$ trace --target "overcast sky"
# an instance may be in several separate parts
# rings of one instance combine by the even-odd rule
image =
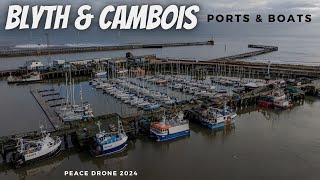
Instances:
[[[149,4],[156,4],[167,5],[172,4],[183,5],[181,4],[188,5],[195,4],[200,5],[202,17],[209,13],[231,13],[229,14],[239,13],[254,14],[261,13],[284,14],[288,14],[292,13],[295,14],[299,13],[308,14],[312,14],[313,18],[320,17],[320,0],[167,0],[100,0],[74,0],[70,1],[62,0],[0,0],[0,16],[2,21],[6,18],[8,6],[11,4],[28,4],[33,5],[66,4],[70,4],[76,6],[72,8],[74,14],[78,6],[85,4],[88,4],[92,6],[94,11],[100,12],[102,8],[109,4],[113,5],[126,4],[130,5]]]

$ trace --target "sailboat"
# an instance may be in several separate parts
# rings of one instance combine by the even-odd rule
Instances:
[[[145,105],[143,109],[147,111],[153,110],[157,109],[161,107],[161,105],[157,103],[153,103],[151,104]]]
[[[99,60],[98,65],[98,69],[97,67],[98,71],[95,72],[94,75],[95,78],[104,78],[108,77],[108,73],[103,69],[105,69],[103,64],[101,68],[101,64],[99,63],[101,63]]]
[[[81,120],[85,118],[90,118],[94,117],[92,108],[91,108],[90,104],[85,104],[83,103],[83,99],[82,92],[83,92],[81,84],[80,85],[80,93],[81,105],[77,105],[75,102],[74,87],[74,79],[72,83],[71,82],[71,78],[70,76],[70,81],[68,84],[68,78],[66,73],[66,102],[64,106],[56,109],[56,112],[59,117],[65,122],[73,121],[77,120]],[[69,98],[70,96],[70,100],[69,102]]]

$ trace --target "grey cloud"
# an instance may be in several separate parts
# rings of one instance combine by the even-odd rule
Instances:
[[[280,3],[269,3],[270,6],[274,8],[287,9],[304,9],[315,8],[319,8],[320,4],[319,2],[306,1],[302,1],[301,3],[301,1],[297,2],[293,1],[286,1],[288,2]]]

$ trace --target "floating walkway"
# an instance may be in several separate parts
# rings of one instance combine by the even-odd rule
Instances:
[[[45,92],[46,91],[42,91],[32,90],[30,91],[33,96],[45,114],[48,119],[55,130],[57,130],[64,127],[64,123],[59,119],[57,115],[54,111],[49,105],[43,97],[48,96],[50,95],[42,95],[41,92]],[[60,94],[58,93],[52,93],[55,94]]]

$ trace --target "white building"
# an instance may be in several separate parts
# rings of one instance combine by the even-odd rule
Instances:
[[[64,60],[54,60],[53,62],[53,66],[57,67],[56,66],[64,65],[66,61]]]
[[[45,70],[47,67],[45,65],[44,66],[42,62],[33,60],[34,61],[27,61],[25,64],[25,65],[28,71],[29,70]]]

